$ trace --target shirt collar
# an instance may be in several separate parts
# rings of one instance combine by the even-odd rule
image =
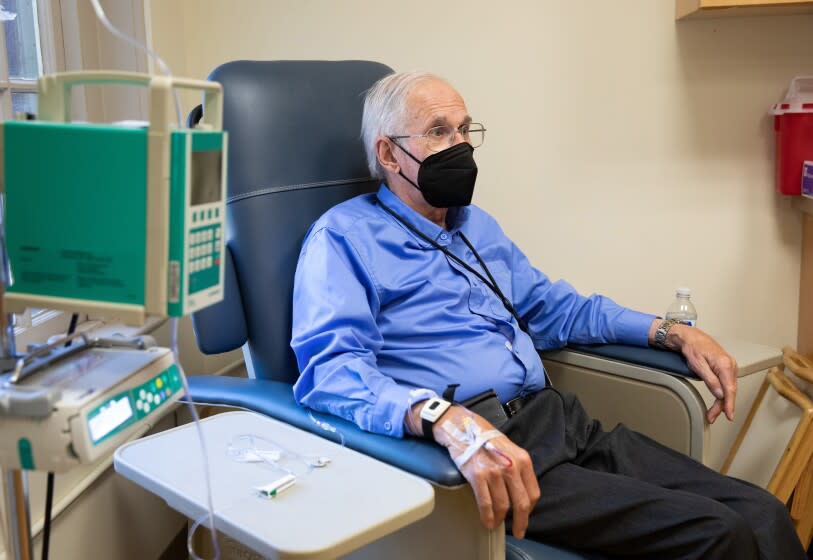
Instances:
[[[386,184],[382,183],[378,191],[377,196],[380,202],[386,205],[419,231],[431,239],[441,242],[441,235],[445,233],[455,233],[461,229],[469,217],[470,211],[469,207],[457,207],[449,208],[447,215],[447,222],[454,225],[448,231],[429,220],[411,208],[389,189]]]

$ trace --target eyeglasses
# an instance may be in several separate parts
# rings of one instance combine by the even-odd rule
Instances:
[[[419,135],[398,135],[388,136],[393,140],[398,139],[421,138],[427,150],[434,153],[441,151],[451,146],[454,142],[457,132],[461,135],[464,141],[468,143],[474,148],[481,146],[484,140],[484,134],[486,130],[482,124],[478,123],[466,123],[455,129],[451,126],[447,125],[436,126]]]

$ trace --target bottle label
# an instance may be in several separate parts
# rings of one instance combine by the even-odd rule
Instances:
[[[673,312],[667,311],[664,317],[665,319],[674,320],[679,323],[687,325],[692,327],[696,326],[697,320],[697,315],[693,313],[692,314],[688,314],[680,312]],[[689,315],[688,317],[685,315]]]

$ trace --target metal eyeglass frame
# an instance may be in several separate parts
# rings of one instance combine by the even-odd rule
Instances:
[[[391,135],[387,137],[392,140],[400,139],[423,138],[427,149],[434,153],[441,151],[453,144],[455,135],[459,133],[465,138],[471,131],[473,127],[480,127],[473,130],[482,132],[482,141],[476,146],[472,145],[473,149],[481,146],[484,142],[486,129],[482,123],[470,122],[472,123],[465,123],[456,128],[454,128],[449,125],[441,125],[430,128],[425,133],[416,135]],[[451,129],[446,136],[448,144],[445,148],[433,149],[428,145],[428,140],[431,135],[432,131],[446,128]],[[461,131],[464,127],[468,128],[467,134]]]

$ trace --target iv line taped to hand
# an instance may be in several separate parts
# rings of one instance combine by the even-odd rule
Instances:
[[[496,447],[489,443],[491,439],[504,435],[499,430],[490,430],[484,431],[471,417],[467,416],[463,420],[463,424],[462,429],[448,421],[443,422],[440,427],[459,444],[466,445],[465,449],[457,456],[453,459],[458,468],[462,468],[474,455],[477,451],[484,447],[510,463],[512,462],[505,454],[499,451]]]

